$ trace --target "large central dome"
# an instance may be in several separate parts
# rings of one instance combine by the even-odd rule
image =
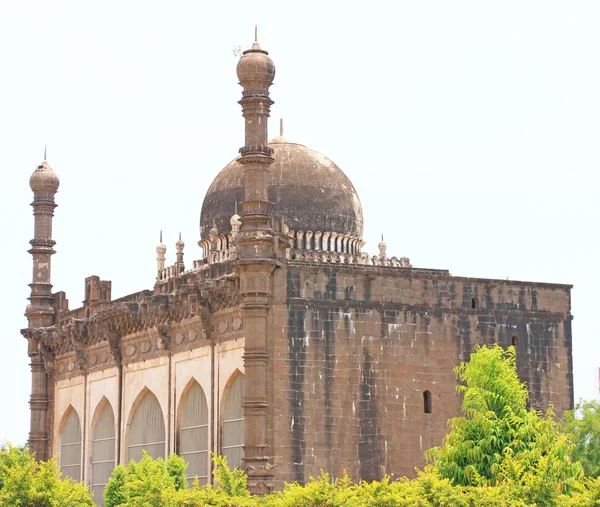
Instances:
[[[325,156],[304,146],[279,137],[271,141],[269,145],[274,151],[275,162],[270,166],[268,196],[272,204],[270,214],[277,219],[283,217],[286,225],[293,230],[331,232],[362,238],[363,224],[363,216],[361,204],[357,192],[349,179],[339,167]],[[240,203],[244,200],[243,177],[243,169],[236,159],[229,163],[217,176],[208,190],[202,206],[200,226],[202,239],[206,239],[211,228],[216,227],[220,234],[228,233],[231,227],[230,220],[235,211],[235,202]]]

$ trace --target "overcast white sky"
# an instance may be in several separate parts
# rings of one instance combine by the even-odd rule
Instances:
[[[5,256],[0,299],[2,326],[0,366],[0,437],[21,445],[28,438],[30,377],[26,343],[18,331],[27,325],[24,315],[32,262],[27,251],[33,228],[28,180],[48,143],[48,160],[61,179],[54,222],[56,246],[52,277],[55,290],[66,290],[72,308],[81,305],[85,277],[94,274],[113,281],[113,298],[154,286],[157,231],[164,230],[168,261],[172,264],[178,231],[182,230],[187,262],[199,258],[199,215],[204,195],[211,181],[244,142],[233,48],[251,44],[254,24],[258,22],[260,43],[271,53],[277,67],[271,135],[276,137],[279,115],[285,116],[286,136],[321,152],[337,163],[353,181],[364,207],[367,250],[375,253],[379,235],[384,232],[389,255],[408,256],[416,267],[449,269],[455,275],[573,284],[575,397],[594,398],[600,358],[598,200],[598,174],[600,164],[600,1],[521,1],[336,2],[56,1],[0,2],[0,166],[3,177],[0,217]]]

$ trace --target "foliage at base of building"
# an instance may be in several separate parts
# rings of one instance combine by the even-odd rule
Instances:
[[[361,506],[384,507],[506,507],[510,506],[577,507],[600,505],[600,479],[584,475],[584,468],[578,460],[582,456],[587,459],[586,471],[596,472],[597,449],[587,449],[586,445],[595,445],[600,411],[596,405],[583,407],[583,418],[575,418],[575,413],[568,414],[563,425],[571,433],[561,433],[551,410],[544,415],[527,409],[527,388],[517,378],[514,348],[504,350],[496,345],[477,347],[468,361],[455,369],[461,384],[458,391],[463,395],[462,416],[451,420],[450,430],[442,446],[428,451],[431,464],[419,471],[416,479],[401,478],[393,481],[387,476],[380,481],[354,483],[347,475],[333,480],[326,472],[304,484],[286,484],[283,490],[261,497],[251,495],[246,488],[247,476],[239,469],[230,470],[224,457],[212,456],[217,487],[209,485],[200,486],[197,479],[189,489],[186,479],[187,462],[173,453],[168,459],[153,459],[145,453],[140,461],[115,467],[104,492],[105,507],[357,507]],[[45,507],[93,506],[93,501],[84,484],[62,477],[55,460],[37,463],[28,451],[10,447],[0,450],[0,506],[18,506]]]

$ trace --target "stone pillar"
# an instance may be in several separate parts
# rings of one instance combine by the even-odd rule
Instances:
[[[33,272],[29,302],[25,314],[28,320],[28,328],[47,328],[53,326],[55,317],[54,297],[51,291],[51,256],[56,252],[52,247],[56,244],[52,239],[52,220],[55,206],[54,196],[58,189],[59,179],[45,159],[33,173],[30,179],[30,186],[34,194],[33,208],[35,221],[34,238],[30,241],[31,247],[29,251],[33,259]],[[52,416],[49,410],[49,401],[52,397],[48,388],[49,380],[44,365],[44,346],[34,333],[27,333],[28,351],[31,361],[32,387],[30,399],[30,423],[29,447],[39,461],[49,459],[51,453],[49,446]]]
[[[254,494],[266,494],[273,488],[274,473],[271,466],[266,435],[268,406],[267,391],[267,370],[269,359],[267,352],[267,326],[273,271],[276,265],[274,240],[269,213],[270,204],[268,197],[269,167],[274,161],[267,137],[267,122],[273,101],[269,98],[269,90],[275,74],[275,68],[267,53],[255,42],[251,49],[244,52],[237,66],[237,74],[243,90],[243,97],[240,101],[245,121],[245,145],[241,148],[239,161],[243,166],[244,196],[240,231],[235,237],[238,260],[236,264],[240,278],[241,310],[244,322],[245,340],[244,362],[246,385],[243,405],[245,422],[244,449],[245,470],[248,475],[248,487]]]

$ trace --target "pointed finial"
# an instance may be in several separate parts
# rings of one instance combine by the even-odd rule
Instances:
[[[258,29],[256,24],[255,26],[255,41],[253,42],[258,42],[257,37],[258,39]]]
[[[238,215],[238,203],[239,202],[235,201],[235,215]]]
[[[284,135],[283,122],[283,118],[281,115],[280,122],[280,137],[283,137]]]
[[[179,233],[179,241],[181,241],[181,230]]]
[[[384,241],[384,237],[383,232],[381,236],[381,241]]]
[[[45,143],[44,156],[44,161],[47,161],[47,146]]]
[[[161,229],[160,232],[160,241],[158,242],[162,243],[163,241],[163,234]]]

